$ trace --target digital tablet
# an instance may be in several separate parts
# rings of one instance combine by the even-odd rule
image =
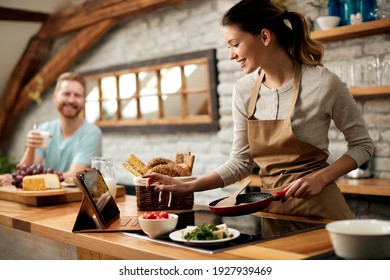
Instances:
[[[83,231],[96,231],[100,225],[100,229],[110,231],[119,231],[140,230],[137,216],[121,216],[119,208],[114,198],[112,197],[100,171],[95,168],[90,168],[77,173],[76,176],[76,183],[83,192],[85,196],[80,209],[78,217],[79,222],[76,221],[74,231],[81,231],[82,223],[89,228],[83,228]],[[99,225],[93,226],[92,220],[92,213],[96,218]]]

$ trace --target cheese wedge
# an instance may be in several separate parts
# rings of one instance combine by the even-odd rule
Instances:
[[[228,237],[228,229],[225,223],[223,224],[217,225],[217,230],[216,230],[212,232],[214,236],[218,239],[221,239],[226,237],[227,235]]]
[[[61,187],[60,182],[58,175],[54,174],[37,174],[39,175],[34,175],[26,176],[23,178],[22,185],[23,190],[36,191],[40,191],[48,189],[58,189]]]

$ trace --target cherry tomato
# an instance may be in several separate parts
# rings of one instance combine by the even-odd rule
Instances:
[[[146,219],[165,219],[169,218],[169,213],[165,211],[158,212],[152,211],[154,212],[146,212],[143,214],[143,218]]]
[[[160,217],[165,219],[169,218],[169,216],[168,212],[164,211],[162,211],[159,213]]]

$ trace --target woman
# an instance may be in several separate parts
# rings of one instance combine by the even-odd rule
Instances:
[[[300,13],[283,11],[268,0],[243,0],[227,11],[222,20],[225,41],[230,49],[230,59],[237,61],[246,75],[236,83],[233,94],[234,139],[230,159],[208,175],[191,182],[181,183],[171,178],[157,174],[147,175],[149,185],[157,181],[162,183],[154,188],[158,191],[169,191],[180,193],[201,191],[229,185],[245,178],[251,173],[254,164],[259,165],[262,191],[272,192],[287,190],[283,202],[274,202],[266,211],[275,213],[333,219],[343,219],[352,218],[352,214],[334,180],[369,160],[373,152],[373,144],[366,127],[346,86],[337,76],[322,66],[323,45],[311,39],[304,16]],[[328,164],[328,131],[332,120],[348,141],[348,150],[335,163]]]

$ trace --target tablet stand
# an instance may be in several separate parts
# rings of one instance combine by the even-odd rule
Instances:
[[[72,228],[72,232],[89,232],[104,231],[99,224],[96,218],[94,218],[94,214],[93,209],[88,200],[84,195],[73,229]]]

